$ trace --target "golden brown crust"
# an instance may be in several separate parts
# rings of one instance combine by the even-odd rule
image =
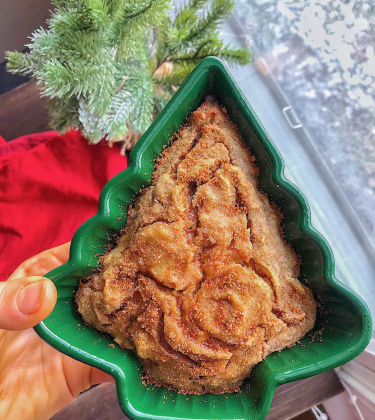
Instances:
[[[272,352],[292,345],[314,326],[316,312],[312,292],[298,281],[299,259],[282,237],[279,212],[257,188],[258,171],[238,132],[225,113],[210,97],[191,115],[188,123],[180,131],[172,146],[158,159],[151,186],[147,188],[130,208],[126,228],[115,248],[104,256],[101,270],[81,285],[76,294],[78,309],[86,322],[99,330],[110,334],[120,346],[134,350],[141,359],[148,382],[184,393],[219,393],[236,391],[253,366]]]

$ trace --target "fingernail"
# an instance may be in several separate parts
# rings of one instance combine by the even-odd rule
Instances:
[[[41,304],[41,296],[43,292],[44,286],[44,281],[37,281],[37,282],[30,284],[19,291],[17,295],[17,302],[18,310],[22,313],[27,315],[37,312]]]

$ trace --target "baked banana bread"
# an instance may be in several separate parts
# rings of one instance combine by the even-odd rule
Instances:
[[[258,170],[251,155],[225,111],[210,96],[192,115],[186,125],[180,130],[172,144],[156,162],[152,185],[144,190],[129,208],[126,227],[114,248],[103,256],[100,270],[81,283],[75,297],[79,312],[87,324],[110,335],[122,348],[131,349],[140,357],[147,382],[188,394],[235,392],[255,365],[271,353],[294,344],[315,325],[316,307],[312,292],[298,281],[300,259],[283,238],[280,226],[280,212],[257,187]]]

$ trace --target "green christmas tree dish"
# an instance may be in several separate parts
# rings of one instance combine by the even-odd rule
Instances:
[[[249,61],[249,51],[224,45],[219,36],[218,25],[232,13],[233,1],[221,0],[188,0],[175,14],[174,19],[170,16],[172,8],[171,0],[51,0],[55,7],[48,22],[48,29],[39,28],[32,35],[28,53],[6,52],[7,70],[13,73],[28,75],[36,79],[41,95],[49,97],[48,106],[51,128],[63,132],[71,128],[80,129],[91,143],[98,143],[103,137],[110,141],[123,141],[125,148],[130,148],[161,111],[171,97],[197,64],[208,55],[220,57],[230,63],[245,64]]]
[[[73,237],[69,261],[46,275],[55,282],[58,295],[57,303],[51,314],[35,328],[38,334],[52,346],[74,358],[108,372],[115,378],[120,405],[129,418],[140,420],[160,420],[183,419],[259,420],[265,417],[270,407],[275,389],[279,385],[314,375],[338,366],[357,356],[368,345],[372,332],[371,315],[365,303],[351,291],[336,280],[333,254],[327,242],[311,225],[309,205],[300,191],[285,178],[283,161],[266,132],[225,67],[217,58],[205,58],[195,69],[140,140],[132,151],[128,168],[108,182],[101,193],[98,213],[79,228]],[[214,95],[227,112],[256,159],[255,163],[259,168],[259,186],[280,209],[284,216],[283,229],[287,240],[301,257],[301,281],[308,284],[324,311],[320,310],[312,334],[303,338],[300,344],[270,355],[255,367],[239,392],[234,394],[188,396],[142,384],[142,371],[139,361],[131,351],[124,350],[94,329],[83,325],[82,319],[75,309],[74,294],[80,279],[89,275],[98,265],[100,255],[105,252],[109,238],[114,237],[126,224],[127,210],[131,199],[146,185],[150,183],[155,161],[172,136],[185,121],[191,111],[197,108],[208,94]]]

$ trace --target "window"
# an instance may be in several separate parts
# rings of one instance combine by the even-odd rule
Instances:
[[[232,72],[255,111],[286,161],[286,176],[306,194],[311,207],[313,224],[326,238],[334,250],[337,278],[356,292],[365,300],[375,316],[375,51],[375,4],[364,0],[349,1],[345,0],[305,0],[280,2],[276,0],[236,0],[236,14],[223,27],[226,37],[234,43],[242,43],[252,48],[254,62],[247,68],[233,68]]]
[[[287,178],[298,186],[306,196],[310,204],[313,224],[327,239],[333,250],[336,263],[336,277],[362,297],[368,305],[375,320],[375,50],[375,2],[361,0],[236,0],[236,14],[222,27],[227,40],[250,47],[253,52],[253,63],[246,68],[231,68],[232,73],[285,160]],[[373,418],[375,408],[375,358],[373,337],[368,348],[357,358],[336,370],[348,392],[329,401],[330,412],[337,418],[341,418],[340,407],[352,408],[345,413],[363,418]]]

